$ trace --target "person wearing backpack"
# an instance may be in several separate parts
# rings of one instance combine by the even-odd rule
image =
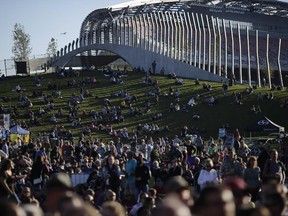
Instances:
[[[262,174],[262,178],[264,183],[270,181],[276,181],[281,184],[283,184],[285,183],[286,175],[285,173],[286,169],[283,163],[279,160],[278,159],[278,152],[276,149],[272,149],[270,155],[270,159],[267,160],[265,164],[264,169]]]

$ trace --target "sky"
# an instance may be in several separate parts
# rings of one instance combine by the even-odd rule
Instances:
[[[79,36],[81,25],[86,16],[91,12],[97,9],[108,7],[117,4],[126,2],[131,0],[0,0],[0,61],[6,59],[10,59],[13,57],[12,50],[13,43],[12,34],[14,28],[14,24],[18,23],[24,26],[25,32],[30,35],[32,51],[31,56],[39,57],[47,52],[48,44],[52,37],[57,40],[58,48],[59,49],[67,45]],[[67,34],[60,34],[65,32]]]

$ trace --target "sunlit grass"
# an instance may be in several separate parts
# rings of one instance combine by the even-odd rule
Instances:
[[[18,83],[26,90],[22,93],[30,97],[34,106],[30,109],[35,112],[41,107],[46,108],[46,106],[39,98],[31,98],[33,90],[42,90],[45,95],[52,96],[52,91],[47,89],[47,85],[49,81],[58,85],[62,93],[62,98],[54,98],[55,109],[42,117],[38,117],[40,122],[40,126],[29,126],[33,137],[44,132],[49,133],[53,127],[63,124],[67,130],[71,130],[75,137],[77,138],[82,128],[72,128],[66,117],[68,115],[67,104],[68,99],[74,94],[78,96],[80,93],[80,87],[74,88],[67,87],[68,80],[74,79],[78,82],[87,77],[96,76],[98,83],[94,86],[83,86],[84,90],[88,89],[93,95],[93,97],[85,98],[83,103],[79,105],[80,108],[78,112],[82,120],[84,127],[91,122],[91,118],[82,114],[84,110],[89,112],[92,108],[99,112],[103,107],[103,98],[109,98],[111,102],[111,106],[119,106],[123,99],[111,96],[112,93],[125,89],[128,93],[137,95],[139,100],[132,105],[135,107],[140,107],[143,111],[143,116],[134,117],[128,116],[128,109],[123,110],[125,120],[123,123],[113,124],[113,129],[118,130],[125,127],[131,132],[135,129],[138,124],[152,123],[150,118],[158,112],[163,112],[163,119],[153,123],[158,124],[161,130],[160,133],[148,133],[143,135],[155,137],[172,137],[176,134],[180,135],[181,128],[185,125],[189,128],[199,129],[204,137],[214,136],[217,139],[218,129],[224,125],[228,125],[232,131],[237,127],[243,135],[245,128],[262,117],[266,116],[281,126],[288,127],[288,108],[280,108],[280,104],[286,99],[288,99],[288,92],[284,90],[273,92],[275,99],[271,101],[257,101],[257,95],[260,90],[264,94],[270,92],[267,88],[254,90],[254,93],[248,94],[243,93],[243,105],[237,105],[233,103],[233,99],[232,92],[236,93],[243,92],[247,86],[243,85],[237,85],[229,88],[228,96],[223,96],[222,83],[210,83],[213,87],[212,91],[204,91],[201,84],[209,82],[200,81],[200,85],[195,85],[194,80],[188,79],[184,79],[184,85],[176,85],[174,79],[169,79],[165,76],[152,76],[153,80],[157,80],[161,90],[160,101],[158,105],[154,105],[154,100],[153,96],[147,96],[145,92],[154,87],[151,85],[144,85],[142,82],[145,74],[129,72],[124,84],[112,84],[110,80],[103,75],[101,71],[96,71],[92,72],[81,72],[80,77],[75,77],[61,78],[53,74],[43,74],[44,79],[41,83],[41,87],[34,86],[34,77],[16,77],[4,80],[0,80],[0,97],[11,97],[11,102],[0,101],[7,110],[8,104],[12,106],[17,105],[21,115],[15,119],[17,123],[24,121],[28,122],[28,118],[24,118],[24,109],[20,108],[19,103],[19,93],[12,91]],[[179,105],[183,108],[191,97],[198,94],[202,97],[197,101],[197,105],[193,107],[189,107],[189,112],[169,112],[169,107],[170,103],[177,103],[174,96],[165,97],[162,94],[169,91],[170,85],[174,89],[178,88],[181,91]],[[49,120],[52,114],[62,107],[66,114],[57,125],[52,125]],[[212,106],[208,106],[202,102],[202,98],[212,95],[218,99],[218,103]],[[106,140],[115,138],[104,132],[93,132],[92,137]],[[253,104],[260,105],[263,113],[255,114],[251,113],[250,109]],[[146,114],[144,100],[150,100],[151,104],[151,111]],[[191,118],[195,114],[199,115],[200,119],[196,121]],[[170,132],[163,132],[162,130],[165,126],[169,126]],[[248,136],[247,132],[244,136]]]

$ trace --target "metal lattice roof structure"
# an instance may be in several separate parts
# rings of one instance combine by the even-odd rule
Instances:
[[[119,4],[109,7],[95,10],[86,17],[82,24],[80,32],[80,37],[98,28],[104,28],[110,25],[118,19],[125,17],[129,17],[144,13],[173,12],[197,12],[199,9],[199,13],[209,13],[224,16],[220,18],[226,19],[225,14],[236,14],[243,15],[249,14],[252,16],[263,15],[268,18],[272,17],[277,17],[280,19],[285,19],[286,23],[288,20],[288,3],[282,1],[270,0],[251,0],[253,1],[243,0],[238,1],[228,0],[160,0],[134,0]],[[263,26],[267,24],[264,20]],[[251,23],[253,20],[251,17]]]
[[[271,84],[270,69],[279,71],[279,81],[283,87],[282,71],[288,71],[287,49],[288,45],[288,3],[273,0],[160,0],[136,0],[92,11],[84,20],[81,27],[79,38],[63,48],[57,56],[63,58],[56,64],[63,65],[72,56],[78,54],[86,56],[98,55],[102,49],[117,54],[135,67],[143,67],[148,68],[152,61],[156,59],[163,68],[170,64],[169,70],[183,72],[182,76],[197,76],[206,79],[219,79],[214,75],[229,77],[228,73],[235,74],[238,69],[240,84],[245,76],[251,86],[251,80],[257,78],[257,82],[261,87],[261,77],[260,70],[268,70],[269,87]],[[196,75],[196,68],[202,71]],[[247,68],[247,75],[242,71]],[[252,74],[251,70],[258,72]]]

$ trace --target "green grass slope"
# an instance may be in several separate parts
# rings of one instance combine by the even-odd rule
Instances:
[[[223,95],[222,87],[222,83],[212,83],[200,81],[200,85],[195,85],[194,80],[188,79],[184,79],[184,84],[180,85],[176,84],[174,79],[170,79],[165,76],[152,75],[152,79],[157,80],[161,91],[158,105],[154,104],[155,100],[153,96],[147,96],[146,92],[154,86],[142,84],[145,74],[129,72],[125,80],[124,84],[114,84],[100,71],[81,72],[79,77],[73,76],[74,77],[61,78],[54,74],[44,74],[40,88],[34,85],[35,76],[20,77],[16,77],[0,80],[0,102],[4,107],[6,112],[9,105],[13,106],[17,105],[20,115],[14,118],[15,122],[19,123],[23,121],[29,122],[28,118],[24,116],[24,109],[19,106],[19,96],[22,94],[27,95],[31,100],[34,106],[29,109],[36,113],[40,107],[46,108],[46,104],[38,98],[32,98],[32,92],[41,90],[46,96],[52,96],[52,91],[47,88],[48,82],[57,84],[62,93],[62,98],[53,98],[55,109],[41,117],[37,117],[40,123],[36,126],[29,125],[29,129],[32,133],[32,137],[36,137],[40,133],[48,133],[56,126],[64,125],[67,130],[71,130],[76,138],[82,129],[82,127],[72,128],[71,123],[67,121],[68,110],[67,105],[67,101],[73,94],[77,96],[80,94],[80,87],[71,88],[67,86],[67,82],[74,79],[78,83],[85,78],[95,76],[97,80],[97,85],[82,86],[84,90],[88,89],[94,96],[85,98],[83,103],[79,105],[78,112],[84,127],[91,123],[91,117],[82,115],[84,110],[89,112],[92,108],[100,112],[104,106],[103,99],[108,98],[111,102],[111,106],[120,106],[122,99],[110,95],[123,89],[128,91],[129,94],[137,95],[139,101],[132,103],[133,107],[140,107],[143,111],[143,116],[128,116],[128,109],[124,109],[122,112],[125,118],[124,122],[112,125],[114,130],[118,130],[125,127],[131,132],[135,129],[138,124],[155,123],[159,125],[161,131],[157,134],[153,133],[148,133],[144,135],[155,137],[172,137],[176,134],[180,134],[181,128],[185,125],[190,129],[197,128],[201,131],[204,137],[212,136],[217,138],[218,130],[224,124],[228,124],[232,131],[237,127],[243,136],[245,127],[257,121],[260,117],[266,116],[276,123],[288,129],[288,108],[281,108],[280,105],[288,98],[288,94],[287,90],[273,91],[275,99],[270,101],[266,100],[261,101],[257,100],[257,95],[260,91],[263,95],[267,92],[272,92],[268,89],[258,88],[251,94],[244,93],[248,85],[236,85],[229,88],[227,97]],[[163,96],[164,93],[169,91],[170,87],[181,90],[179,103],[181,110],[177,112],[169,112],[169,107],[170,103],[177,103],[174,96]],[[53,113],[57,113],[58,109],[62,107],[65,112],[65,117],[61,118],[57,125],[51,124],[49,120]],[[189,99],[197,94],[201,95],[196,106],[188,108],[188,112],[182,111],[183,105],[187,106]],[[108,133],[96,131],[91,134],[95,138],[103,139],[106,141],[113,139]],[[211,106],[203,103],[203,98],[207,97],[212,95],[217,98],[218,104]],[[233,93],[242,93],[242,105],[238,105],[234,103],[234,98]],[[162,112],[164,119],[152,122],[151,117],[158,112]],[[254,115],[250,110],[253,104],[261,107],[262,112]],[[25,89],[21,94],[11,90],[13,90],[18,83]],[[151,112],[145,112],[145,100],[150,100],[151,104]],[[211,91],[206,91],[201,88],[203,83],[209,84],[213,87]],[[169,126],[171,132],[163,132],[164,126]],[[200,120],[193,120],[192,116],[196,114],[200,116]],[[2,97],[10,97],[12,100],[7,101]]]

